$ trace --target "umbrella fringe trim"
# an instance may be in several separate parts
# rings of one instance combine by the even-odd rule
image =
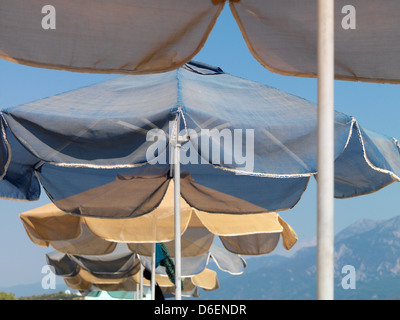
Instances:
[[[240,275],[244,273],[244,270],[240,272],[233,272],[226,268],[222,268],[220,264],[218,263],[218,259],[216,259],[212,253],[210,251],[209,258],[211,257],[217,266],[220,270],[228,273],[234,275]],[[242,263],[244,268],[247,267],[247,263],[246,262],[240,255],[240,254],[235,253],[240,259]],[[208,266],[208,261],[207,264]]]
[[[113,169],[123,169],[136,168],[151,164],[153,164],[159,158],[163,156],[166,152],[168,149],[169,142],[168,144],[164,150],[156,157],[155,158],[148,161],[142,163],[132,164],[128,164],[106,165],[102,165],[79,163],[71,163],[57,162],[51,161],[47,162],[42,160],[43,161],[39,162],[37,166],[38,168],[44,164],[47,163],[54,166],[63,167],[81,168],[100,169],[112,170]]]
[[[199,156],[215,168],[221,170],[235,173],[235,174],[251,176],[275,178],[302,178],[314,176],[319,173],[316,171],[307,173],[289,174],[277,174],[257,172],[250,172],[237,169],[224,167],[211,163],[201,155],[201,153],[197,152]],[[105,169],[113,169],[134,168],[144,166],[156,160],[157,158],[143,163],[122,165],[94,165],[90,164],[68,163],[47,162],[43,161],[40,162],[37,167],[39,167],[45,163],[48,163],[55,166],[66,167],[82,168]],[[400,181],[400,178],[396,174],[389,170],[382,169],[375,166],[370,162],[366,155],[365,148],[361,133],[356,120],[352,118],[349,134],[342,152],[346,149],[350,141],[354,125],[356,125],[360,143],[361,143],[363,150],[363,155],[366,162],[371,168],[377,171],[391,175],[395,180]],[[398,141],[393,138],[396,145],[400,152],[400,147]],[[10,153],[11,151],[8,141],[5,138],[5,142]],[[11,156],[9,155],[7,168],[11,160]],[[5,137],[4,127],[2,130],[3,137]],[[183,118],[185,125],[186,129],[186,119]],[[162,153],[158,156],[158,157],[162,156]]]
[[[282,235],[283,234],[281,234],[278,241],[276,243],[273,247],[272,249],[267,252],[263,252],[261,253],[262,255],[269,254],[275,250],[278,246],[280,241],[281,241]],[[221,241],[224,247],[228,252],[238,255],[241,255],[238,253],[231,249],[226,246],[224,241]],[[246,253],[246,255],[253,256],[258,256],[261,254],[259,253]]]
[[[349,133],[347,139],[347,140],[344,147],[343,148],[341,153],[343,153],[343,151],[347,148],[349,143],[350,143],[351,137],[353,133],[353,129],[355,125],[357,129],[358,128],[358,124],[355,118],[353,117],[351,117],[351,123]]]
[[[281,227],[281,230],[269,231],[258,231],[245,233],[231,234],[214,234],[217,235],[219,237],[236,237],[245,236],[258,235],[262,235],[280,234],[284,231],[283,227]]]
[[[347,148],[353,131],[353,127],[356,126],[359,141],[362,147],[364,159],[369,167],[375,171],[390,175],[393,180],[400,182],[400,177],[392,171],[377,167],[371,163],[367,156],[363,138],[360,129],[356,120],[352,116],[352,124],[350,128],[349,135],[345,145],[343,151]],[[273,174],[248,172],[236,169],[222,167],[211,163],[208,163],[215,168],[221,170],[231,172],[238,174],[253,176],[276,178],[303,178],[317,175],[317,172],[306,173],[302,174]],[[95,165],[71,163],[64,163],[48,162],[49,164],[64,167],[85,167],[99,169],[133,168],[146,165],[148,162],[139,164],[121,165]],[[11,162],[11,148],[7,139],[4,126],[2,126],[1,133],[9,152],[4,174],[0,176],[0,180],[3,179]],[[400,146],[398,141],[394,138],[392,138],[394,143],[399,151],[400,153]],[[3,120],[4,125],[8,127],[6,120],[3,114],[1,114],[1,120]],[[38,168],[46,162],[42,161],[38,164]],[[13,199],[15,198],[10,198],[0,197],[2,199]],[[21,199],[21,201],[33,201],[31,200],[27,200]],[[184,121],[186,125],[186,120],[184,120]]]

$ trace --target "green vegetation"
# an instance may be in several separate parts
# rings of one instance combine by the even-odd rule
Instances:
[[[80,300],[81,298],[80,296],[73,294],[67,294],[61,291],[57,293],[48,294],[36,295],[25,297],[16,298],[14,294],[15,293],[0,292],[0,300]]]
[[[2,291],[0,293],[0,300],[18,300],[13,293],[9,293]]]

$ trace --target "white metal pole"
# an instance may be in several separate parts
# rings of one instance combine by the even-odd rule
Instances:
[[[181,143],[179,134],[180,128],[180,116],[178,116],[176,126],[176,139],[174,147],[174,207],[175,247],[175,300],[181,300],[181,223],[180,200],[180,157]]]
[[[318,179],[317,202],[317,300],[334,300],[334,0],[318,0],[318,147],[317,155],[318,161]]]
[[[152,246],[152,254],[151,273],[151,300],[155,300],[155,273],[156,265],[155,267],[156,261],[156,243],[153,243]]]

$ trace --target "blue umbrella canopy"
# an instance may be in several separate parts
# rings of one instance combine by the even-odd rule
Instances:
[[[133,217],[150,212],[160,203],[170,180],[170,138],[178,121],[182,134],[190,138],[183,145],[181,150],[182,196],[193,207],[206,212],[231,213],[253,213],[292,208],[298,201],[306,188],[310,177],[317,177],[317,109],[315,104],[271,87],[227,74],[219,68],[196,62],[192,62],[176,70],[161,74],[122,77],[19,106],[6,109],[1,112],[1,167],[0,194],[2,198],[32,200],[40,197],[40,183],[52,201],[62,210],[76,214],[83,214],[85,205],[91,206],[95,203],[105,210],[89,210],[94,216],[115,217],[116,207],[129,208],[122,217]],[[362,128],[354,118],[335,111],[335,197],[342,198],[370,193],[394,181],[399,181],[400,164],[399,147],[396,140]]]

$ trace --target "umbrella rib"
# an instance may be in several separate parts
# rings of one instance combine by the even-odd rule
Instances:
[[[59,153],[66,148],[74,141],[75,141],[91,129],[95,127],[98,123],[102,121],[100,118],[99,120],[93,121],[93,123],[89,126],[85,128],[84,128],[69,141],[65,143],[61,146],[49,154],[50,159],[54,154]]]
[[[149,120],[145,118],[140,118],[140,120],[144,122],[144,123],[148,125],[154,129],[160,129],[159,127]]]
[[[126,122],[118,119],[117,124],[119,124],[138,132],[144,135],[147,135],[148,132],[152,132],[147,130],[146,130],[140,127]]]
[[[145,68],[147,64],[151,63],[151,62],[156,60],[157,56],[158,55],[170,47],[175,43],[182,40],[189,32],[193,30],[194,27],[198,25],[198,22],[208,15],[209,11],[205,11],[199,13],[196,17],[191,20],[178,32],[162,43],[155,47],[153,49],[147,56],[137,63],[133,71],[137,71]],[[214,17],[209,26],[214,24],[217,18],[222,10],[222,6],[221,6]],[[209,36],[207,34],[205,37]]]
[[[292,151],[287,147],[277,138],[270,132],[264,128],[263,130],[266,135],[275,143],[280,147],[291,157],[305,169],[308,171],[310,171],[310,169],[304,161]]]

